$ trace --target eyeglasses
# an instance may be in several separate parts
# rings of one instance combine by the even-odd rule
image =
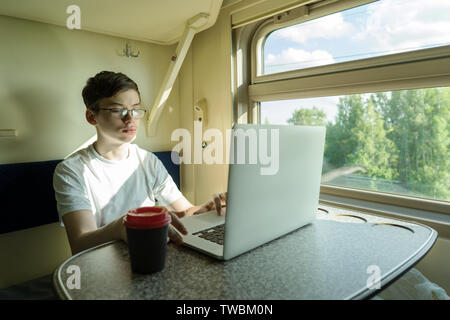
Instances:
[[[147,110],[143,109],[134,109],[130,110],[125,108],[98,108],[102,110],[106,110],[110,111],[112,117],[122,119],[127,116],[129,112],[131,113],[131,117],[136,119],[140,119],[143,118]]]

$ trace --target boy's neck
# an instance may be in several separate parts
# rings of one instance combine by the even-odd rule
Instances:
[[[116,145],[107,144],[100,142],[102,141],[97,140],[94,144],[93,146],[97,152],[99,154],[106,159],[111,160],[122,160],[128,158],[129,154],[129,143],[125,143]]]

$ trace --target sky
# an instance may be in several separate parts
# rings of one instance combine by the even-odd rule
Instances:
[[[379,1],[282,29],[276,31],[269,35],[264,48],[264,62],[266,74],[298,69],[402,52],[445,45],[450,45],[450,0],[381,0]],[[333,121],[337,110],[336,105],[338,97],[278,101],[261,103],[261,121],[268,119],[270,123],[279,124],[285,123],[295,109],[300,107],[310,107],[314,105],[326,113],[329,121]]]

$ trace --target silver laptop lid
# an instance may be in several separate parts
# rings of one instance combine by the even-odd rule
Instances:
[[[257,247],[303,226],[314,220],[318,204],[325,138],[325,127],[307,126],[269,125],[235,125],[232,132],[229,173],[228,180],[228,194],[224,246],[224,259],[227,260]]]

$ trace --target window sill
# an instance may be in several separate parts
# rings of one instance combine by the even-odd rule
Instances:
[[[450,214],[450,203],[445,201],[422,198],[384,192],[359,189],[334,185],[321,184],[321,193],[339,196],[346,198],[349,198],[368,201],[414,209],[422,210],[428,212],[433,212],[446,214]]]

